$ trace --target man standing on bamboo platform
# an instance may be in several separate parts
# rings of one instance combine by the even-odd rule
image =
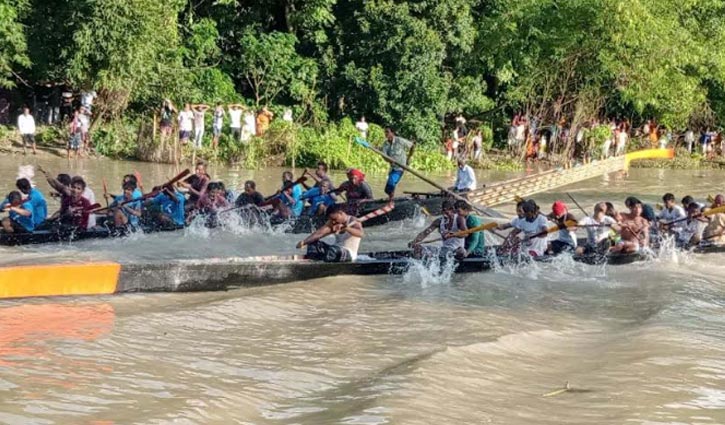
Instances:
[[[406,139],[397,136],[393,128],[388,125],[385,130],[386,141],[382,148],[382,152],[399,164],[407,166],[408,156],[408,152],[414,145],[414,143]],[[392,203],[394,198],[395,190],[403,175],[403,168],[392,162],[384,192],[388,194],[390,203]]]

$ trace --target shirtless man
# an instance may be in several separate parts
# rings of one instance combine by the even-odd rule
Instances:
[[[625,201],[625,206],[629,209],[629,213],[621,213],[621,241],[609,249],[611,253],[632,253],[637,252],[642,248],[649,246],[649,223],[642,215],[643,205],[641,201],[633,197],[628,197]]]

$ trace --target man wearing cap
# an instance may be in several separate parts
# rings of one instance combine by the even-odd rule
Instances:
[[[552,212],[546,217],[551,221],[557,224],[560,230],[556,233],[556,237],[550,241],[547,251],[547,253],[555,255],[566,251],[571,252],[575,251],[577,247],[576,228],[574,227],[568,228],[566,222],[569,221],[577,222],[577,220],[572,214],[568,212],[568,208],[564,202],[557,200],[552,206]]]
[[[345,192],[348,202],[362,202],[370,200],[373,200],[373,195],[372,190],[368,183],[365,180],[365,174],[356,169],[349,169],[347,173],[348,181],[342,183],[334,192],[338,193]]]
[[[397,163],[406,166],[408,159],[407,157],[409,149],[413,147],[414,143],[406,139],[397,136],[393,128],[389,126],[385,130],[386,141],[382,147],[382,152],[391,158]],[[391,203],[393,200],[396,186],[400,181],[403,175],[403,168],[392,162],[384,192],[388,195]]]

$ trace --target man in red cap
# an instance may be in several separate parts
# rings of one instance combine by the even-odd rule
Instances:
[[[345,192],[348,202],[353,202],[358,203],[370,200],[373,200],[373,195],[372,190],[368,183],[365,180],[365,174],[356,169],[349,169],[347,172],[348,181],[342,183],[334,192],[338,193]]]
[[[569,221],[577,222],[577,219],[569,212],[565,203],[558,200],[552,206],[552,213],[547,216],[548,219],[558,225],[560,229],[556,234],[556,237],[550,241],[547,251],[548,254],[558,254],[565,251],[570,252],[575,251],[577,247],[576,228],[574,227],[567,228],[566,222]]]

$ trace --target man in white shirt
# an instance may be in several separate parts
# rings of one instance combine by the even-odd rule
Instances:
[[[203,146],[203,139],[205,128],[205,114],[209,107],[208,105],[202,104],[197,104],[193,106],[192,114],[193,112],[194,134],[194,149],[201,149]]]
[[[24,107],[22,114],[18,116],[17,126],[22,138],[24,154],[27,154],[27,145],[31,144],[34,156],[37,153],[36,148],[36,144],[34,136],[36,131],[35,121],[28,107]]]
[[[254,135],[256,135],[257,130],[256,127],[256,118],[254,112],[251,110],[247,110],[244,114],[244,123],[242,129],[242,134],[241,139],[243,143],[248,143]]]
[[[228,110],[230,118],[230,126],[232,138],[236,141],[239,141],[241,137],[242,129],[241,119],[243,111],[243,108],[241,104],[232,104],[228,106]]]
[[[454,185],[450,189],[456,192],[467,192],[473,190],[475,190],[477,186],[476,177],[473,169],[467,164],[465,159],[460,158],[458,161],[458,165],[456,181]]]
[[[676,236],[682,231],[683,222],[680,222],[670,226],[669,223],[675,221],[683,219],[687,217],[687,215],[682,207],[676,204],[675,198],[672,193],[666,193],[663,197],[664,207],[657,217],[662,230],[668,230]]]
[[[356,129],[360,132],[360,134],[363,139],[367,139],[367,134],[369,126],[364,116],[362,116],[359,121],[355,124]]]
[[[527,254],[535,257],[544,255],[547,248],[547,240],[546,236],[547,226],[547,218],[539,212],[539,208],[533,200],[527,200],[522,205],[522,210],[524,214],[524,218],[515,218],[511,223],[513,229],[508,238],[513,240],[519,233],[523,233],[524,237],[521,241],[518,249],[520,253]]]
[[[90,112],[92,109],[93,104],[96,97],[97,97],[97,93],[95,91],[91,90],[92,91],[85,91],[81,93],[81,106],[85,108]]]
[[[686,144],[688,152],[692,154],[692,148],[695,140],[695,136],[693,131],[692,130],[688,128],[684,136],[684,140]]]
[[[579,221],[579,227],[585,228],[587,235],[586,246],[577,246],[576,253],[580,255],[585,254],[593,254],[595,253],[604,254],[609,250],[610,246],[609,236],[611,228],[618,229],[616,221],[611,217],[606,215],[607,205],[603,202],[599,202],[594,207],[594,214],[590,217],[586,217]]]
[[[90,110],[82,106],[80,109],[79,119],[81,135],[82,145],[82,151],[88,152],[89,144],[90,117]]]
[[[178,114],[179,130],[179,139],[183,145],[187,144],[192,132],[194,115],[191,109],[191,105],[188,103],[186,103],[183,111]]]

